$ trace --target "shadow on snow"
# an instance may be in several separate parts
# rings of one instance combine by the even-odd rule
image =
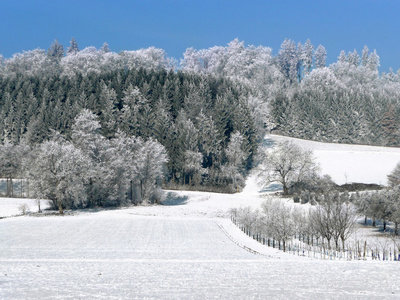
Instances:
[[[163,205],[170,206],[184,205],[187,203],[188,197],[189,196],[178,196],[176,193],[172,192],[168,192],[166,195],[165,200],[163,200],[161,204]]]

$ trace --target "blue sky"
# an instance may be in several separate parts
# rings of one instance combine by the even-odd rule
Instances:
[[[261,45],[271,47],[276,55],[283,40],[287,38],[303,43],[309,38],[315,46],[322,44],[328,51],[328,63],[335,62],[341,50],[350,51],[356,50],[360,53],[365,44],[371,50],[376,49],[381,60],[381,71],[386,72],[391,66],[396,72],[400,67],[400,0],[266,0],[262,1],[254,0],[205,0],[201,1],[187,0],[172,0],[168,1],[154,0],[126,1],[90,0],[0,0],[0,54],[8,58],[15,53],[38,48],[47,49],[56,38],[67,48],[72,37],[76,38],[80,49],[89,46],[101,47],[104,42],[108,43],[112,51],[135,50],[152,46],[164,49],[168,55],[180,59],[187,47],[198,49],[211,47],[215,45],[224,46],[236,37],[247,45]]]

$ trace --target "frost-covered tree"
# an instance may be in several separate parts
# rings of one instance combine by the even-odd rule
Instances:
[[[54,207],[58,209],[61,214],[65,208],[85,207],[87,196],[84,185],[86,181],[86,175],[88,170],[87,159],[84,154],[71,143],[66,141],[57,133],[52,140],[42,143],[34,150],[29,167],[28,175],[30,186],[30,190],[34,197],[38,199],[49,199]]]
[[[309,39],[307,39],[307,40],[303,47],[301,57],[303,64],[304,69],[304,73],[307,75],[311,72],[313,61],[313,55],[314,47]]]
[[[298,53],[296,47],[295,42],[289,39],[285,39],[281,46],[277,57],[279,66],[282,73],[292,84],[297,81],[298,68],[299,60]]]
[[[74,55],[69,55],[62,57],[61,62],[62,70],[62,74],[67,77],[72,78],[78,74],[86,76],[92,73],[99,74],[102,69],[102,63],[104,63],[103,54],[100,50],[99,52],[95,47],[87,47],[82,50],[74,52]],[[110,65],[109,69],[115,67]]]
[[[391,187],[395,187],[400,186],[400,163],[398,163],[391,173],[387,176],[388,178],[388,182]]]
[[[47,52],[48,56],[54,60],[59,62],[64,55],[64,49],[63,45],[59,43],[57,39],[51,44],[51,45]]]
[[[121,122],[122,130],[130,134],[146,138],[150,137],[154,126],[155,120],[154,121],[155,116],[150,105],[150,101],[142,95],[141,91],[136,87],[129,85],[128,89],[124,92],[123,105],[121,117]]]
[[[326,50],[322,45],[319,45],[315,51],[314,56],[314,64],[316,68],[322,68],[326,66],[327,51]]]
[[[340,53],[340,55],[338,57],[338,62],[341,63],[347,63],[348,61],[347,56],[344,50],[343,49]]]
[[[277,144],[273,150],[266,148],[262,149],[261,161],[257,171],[260,183],[265,186],[272,182],[279,182],[282,186],[284,195],[288,195],[290,186],[297,182],[300,182],[317,173],[318,167],[313,158],[312,152],[308,151],[304,151],[298,146],[291,142],[283,142]]]
[[[111,52],[111,51],[107,42],[104,42],[100,50],[101,51],[104,53],[108,53]]]
[[[377,72],[380,65],[380,59],[375,49],[374,50],[369,56],[368,65],[368,67],[372,70]]]
[[[268,235],[273,237],[275,240],[283,242],[283,251],[286,252],[286,242],[292,238],[296,232],[296,224],[293,215],[294,215],[292,206],[286,206],[282,201],[269,199],[262,203],[262,210],[265,215],[264,223],[268,228]]]
[[[32,76],[40,76],[49,75],[54,73],[54,67],[52,63],[52,59],[47,55],[46,56],[45,50],[39,49],[34,49],[36,50],[24,51],[21,53],[14,54],[11,58],[5,60],[4,65],[4,72],[9,75],[14,74],[24,74]]]
[[[206,116],[201,110],[200,113],[196,119],[198,126],[198,130],[199,136],[198,134],[199,149],[204,155],[207,159],[207,167],[215,166],[221,150],[220,144],[221,142],[219,134],[212,116]]]
[[[393,222],[395,226],[394,231],[394,235],[399,235],[400,214],[400,190],[398,186],[392,190],[387,192],[386,197],[387,195],[387,201],[389,205],[388,209],[390,213],[389,220]]]
[[[108,186],[111,175],[110,165],[108,163],[107,151],[110,147],[109,142],[100,134],[101,127],[97,117],[90,111],[84,108],[75,119],[72,129],[72,139],[74,146],[83,152],[88,158],[90,165],[87,175],[87,182],[85,186],[88,197],[88,206],[105,206],[109,196],[110,190]]]
[[[13,179],[22,177],[23,167],[23,159],[29,151],[28,147],[24,145],[14,145],[8,142],[0,145],[0,178],[6,178],[6,197],[14,197],[13,186]]]
[[[361,62],[362,66],[367,67],[369,64],[369,48],[365,45],[362,51]]]
[[[75,38],[73,37],[70,42],[70,46],[67,49],[67,55],[73,55],[78,53],[79,51],[78,44]]]
[[[141,154],[138,159],[139,171],[139,184],[140,198],[143,203],[150,203],[159,202],[161,194],[160,189],[162,183],[163,177],[163,166],[167,163],[168,159],[167,154],[164,147],[161,144],[151,139],[144,143],[143,148],[140,150]]]
[[[117,129],[118,122],[118,118],[117,99],[117,95],[114,89],[110,88],[104,83],[103,83],[101,88],[100,97],[99,101],[101,106],[101,121],[102,127],[101,127],[103,135],[107,137],[112,137],[115,133]]]
[[[184,162],[183,169],[186,174],[188,178],[188,182],[189,186],[193,183],[195,184],[199,184],[200,182],[200,175],[206,171],[202,168],[203,157],[202,153],[190,150],[186,150],[184,154]]]
[[[355,48],[353,52],[349,52],[348,55],[348,62],[349,64],[355,66],[353,67],[358,67],[360,63],[360,58],[356,50],[355,51]]]

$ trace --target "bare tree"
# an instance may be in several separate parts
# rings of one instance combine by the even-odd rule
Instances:
[[[292,238],[293,238],[296,232],[296,224],[293,217],[293,209],[291,206],[287,206],[282,202],[278,200],[272,201],[270,200],[263,203],[262,206],[263,211],[267,217],[267,225],[274,238],[278,240],[283,242],[283,251],[286,252],[286,242]]]
[[[304,151],[298,146],[291,142],[286,142],[279,143],[273,150],[266,148],[262,149],[262,161],[258,167],[258,177],[261,184],[266,185],[272,182],[278,182],[282,184],[284,196],[289,194],[289,187],[293,184],[301,181],[316,174],[318,170],[318,166],[315,162],[311,151]]]
[[[315,228],[328,242],[328,248],[330,248],[330,242],[333,237],[334,240],[337,251],[339,248],[339,241],[341,239],[343,251],[344,249],[345,242],[353,231],[356,220],[355,208],[349,201],[349,195],[346,193],[341,194],[332,192],[324,195],[324,199],[314,210],[311,215],[311,219]]]

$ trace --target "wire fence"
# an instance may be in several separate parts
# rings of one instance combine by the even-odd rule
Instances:
[[[294,255],[326,260],[363,260],[392,261],[400,261],[400,240],[398,236],[388,234],[382,237],[378,237],[374,239],[354,239],[344,244],[344,247],[340,244],[333,246],[326,239],[320,238],[317,239],[312,236],[303,235],[299,233],[295,234],[293,238],[283,241],[278,240],[273,237],[267,235],[261,230],[255,230],[250,226],[242,225],[232,214],[231,220],[238,228],[250,237],[262,244],[268,247],[272,247]]]

